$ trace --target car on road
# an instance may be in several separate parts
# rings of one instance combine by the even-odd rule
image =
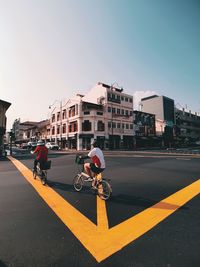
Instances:
[[[32,142],[28,142],[28,149],[34,150],[36,148],[37,144],[37,142],[31,141]]]
[[[55,143],[53,142],[47,142],[46,145],[47,148],[53,150],[59,150],[59,146]]]

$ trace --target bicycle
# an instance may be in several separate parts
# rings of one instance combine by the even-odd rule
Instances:
[[[51,161],[46,161],[48,162],[44,162],[42,165],[43,165],[41,169],[41,163],[39,161],[36,166],[36,170],[33,170],[33,178],[36,179],[37,175],[40,179],[42,184],[45,185],[46,185],[47,181],[47,170],[50,169],[51,165]]]
[[[89,175],[84,172],[84,164],[85,160],[82,155],[77,155],[76,158],[75,162],[79,167],[78,166],[79,173],[74,177],[73,182],[74,189],[79,192],[82,190],[84,183],[88,182],[92,183],[95,179],[96,180],[96,184],[95,187],[92,187],[97,193],[99,197],[103,200],[107,200],[111,197],[112,193],[112,189],[108,179],[102,178],[102,173],[96,174],[95,173],[94,177],[90,177]]]

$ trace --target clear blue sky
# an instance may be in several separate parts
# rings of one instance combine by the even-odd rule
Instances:
[[[200,1],[195,0],[84,0],[0,0],[0,98],[13,103],[7,112],[8,122],[8,129],[12,124],[15,118],[34,120],[39,120],[47,118],[49,104],[53,103],[55,99],[61,99],[68,98],[79,92],[84,94],[99,81],[110,84],[116,82],[124,87],[124,92],[133,94],[137,91],[152,91],[172,98],[183,106],[187,105],[192,111],[200,112]]]

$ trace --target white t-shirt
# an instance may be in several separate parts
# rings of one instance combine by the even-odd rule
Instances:
[[[105,167],[105,162],[103,152],[97,147],[93,148],[88,154],[88,155],[92,160],[92,161],[95,165],[96,167],[104,169]]]

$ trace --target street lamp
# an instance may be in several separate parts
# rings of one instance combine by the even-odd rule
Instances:
[[[115,148],[114,147],[113,132],[113,99],[115,98],[111,97],[110,102],[111,100],[111,149]],[[123,91],[123,87],[122,86],[118,86],[120,85],[116,82],[115,82],[113,83],[112,83],[110,87],[111,91],[114,91],[112,90],[117,89],[117,91],[121,92]],[[116,84],[117,88],[113,86],[115,86]]]
[[[53,104],[49,105],[49,109],[53,108],[51,107],[54,106],[57,101],[60,105],[60,139],[61,149],[62,147],[62,100],[55,100]],[[50,127],[50,132],[51,130],[51,125]],[[57,142],[57,137],[56,139],[56,144]],[[52,112],[56,109],[54,107],[54,110]],[[57,132],[57,129],[56,130]]]

